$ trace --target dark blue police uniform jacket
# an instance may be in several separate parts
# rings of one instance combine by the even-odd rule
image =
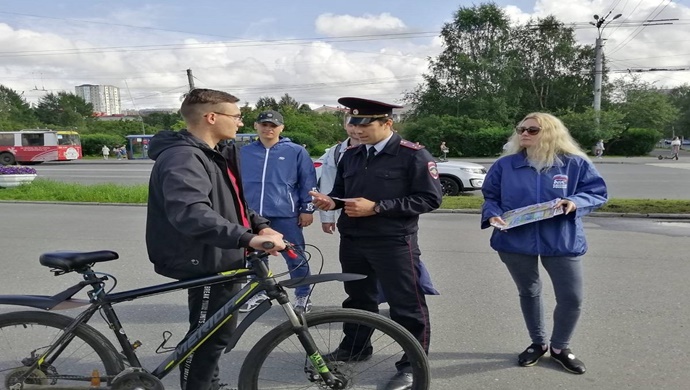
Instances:
[[[337,224],[341,235],[356,237],[389,237],[410,235],[418,231],[418,215],[438,208],[442,200],[442,191],[435,162],[432,156],[426,149],[403,139],[395,132],[382,151],[379,152],[367,166],[367,150],[364,144],[346,151],[339,165],[333,189],[328,196],[343,198],[363,197],[372,201],[379,201],[380,213],[375,216],[351,218],[342,212]],[[344,202],[336,202],[336,208],[343,208]]]

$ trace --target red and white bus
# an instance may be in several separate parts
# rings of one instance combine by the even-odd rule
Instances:
[[[78,132],[70,131],[36,130],[22,130],[20,131],[0,131],[0,164],[5,165],[13,165],[17,163],[29,165],[30,164],[39,164],[45,161],[60,161],[81,159],[82,155],[82,149]]]

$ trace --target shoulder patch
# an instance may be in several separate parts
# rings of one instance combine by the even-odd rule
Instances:
[[[437,166],[435,162],[433,161],[429,161],[427,165],[430,176],[435,180],[439,179],[439,174]]]
[[[420,150],[425,148],[425,146],[418,144],[420,143],[416,143],[406,140],[401,140],[400,143],[401,146],[416,150]]]

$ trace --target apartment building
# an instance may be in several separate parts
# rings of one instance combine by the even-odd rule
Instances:
[[[121,104],[119,88],[111,85],[98,85],[84,84],[75,87],[75,91],[76,95],[82,97],[87,102],[93,104],[94,112],[108,115],[121,114]]]

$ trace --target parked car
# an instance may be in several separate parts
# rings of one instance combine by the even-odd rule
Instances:
[[[444,162],[437,162],[437,166],[444,195],[451,196],[456,196],[465,191],[481,190],[487,171],[485,167],[481,165],[473,163],[461,161],[446,161]],[[314,161],[314,166],[316,170],[317,182],[320,178],[322,165],[328,149],[325,154]]]

